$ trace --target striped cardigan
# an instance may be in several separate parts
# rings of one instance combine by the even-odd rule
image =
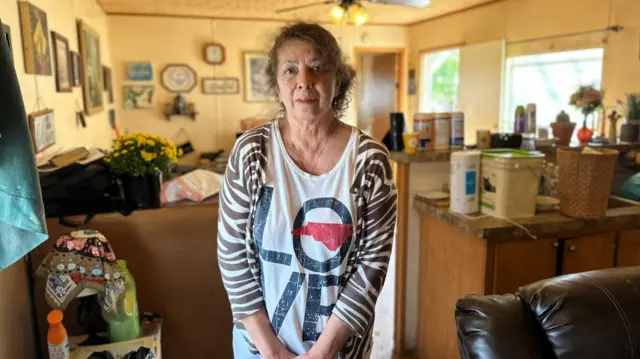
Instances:
[[[350,188],[353,200],[356,205],[356,225],[354,247],[348,260],[346,270],[347,280],[340,292],[332,312],[355,332],[340,351],[340,358],[362,358],[371,348],[371,337],[376,301],[385,279],[395,232],[397,197],[388,152],[380,142],[359,131],[355,178]],[[229,159],[219,201],[218,240],[218,261],[224,285],[230,302],[235,325],[243,334],[252,352],[258,352],[242,324],[241,319],[254,314],[265,306],[261,288],[260,274],[260,261],[253,237],[253,218],[262,187],[266,182],[266,166],[270,124],[249,130],[237,140]]]

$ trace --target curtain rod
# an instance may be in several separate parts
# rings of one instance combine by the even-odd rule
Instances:
[[[612,25],[614,26],[609,26],[605,28],[587,31],[572,33],[568,34],[548,36],[536,38],[522,40],[514,41],[508,41],[509,45],[510,44],[529,42],[543,40],[560,38],[576,36],[594,33],[603,32],[612,32],[616,33],[622,31],[625,27],[618,25]]]

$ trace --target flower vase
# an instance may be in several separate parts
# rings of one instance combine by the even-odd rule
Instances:
[[[585,117],[582,128],[578,130],[577,135],[578,139],[581,144],[587,144],[591,141],[593,134],[592,130],[590,130],[587,126],[587,119],[589,115],[590,114],[585,114]]]
[[[617,141],[617,124],[618,118],[610,118],[608,136],[609,142],[614,143],[618,142]]]
[[[154,173],[143,175],[134,175],[126,174],[120,176],[122,183],[126,207],[131,210],[140,209],[157,208],[161,208],[161,184],[162,172],[154,172]]]

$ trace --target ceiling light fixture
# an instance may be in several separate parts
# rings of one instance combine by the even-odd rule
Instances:
[[[369,19],[369,15],[366,11],[363,6],[357,3],[351,3],[347,8],[344,2],[339,5],[337,4],[333,6],[329,14],[333,23],[339,24],[348,20],[356,26],[360,26],[366,23]]]

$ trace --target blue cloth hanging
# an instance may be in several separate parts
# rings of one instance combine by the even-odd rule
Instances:
[[[40,185],[35,160],[26,113],[17,76],[9,48],[5,36],[1,36],[0,41],[0,270],[10,266],[48,238]],[[0,30],[3,25],[0,21]]]

